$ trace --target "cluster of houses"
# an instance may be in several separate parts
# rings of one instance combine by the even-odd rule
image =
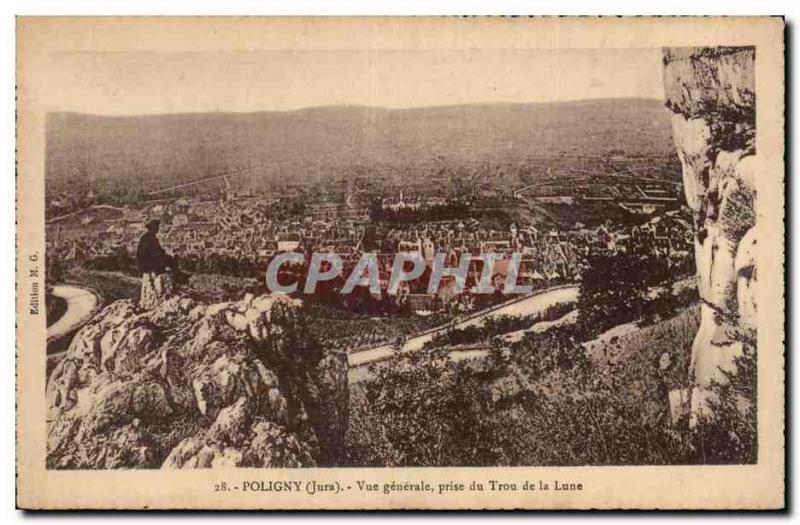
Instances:
[[[495,253],[502,257],[493,270],[497,279],[504,279],[512,253],[521,255],[518,283],[540,287],[579,280],[582,262],[587,256],[625,251],[666,259],[677,264],[691,257],[693,243],[691,226],[676,210],[656,215],[635,226],[612,225],[588,227],[578,223],[568,228],[545,228],[512,224],[502,230],[493,229],[479,219],[447,220],[401,224],[377,224],[370,222],[369,204],[349,193],[342,199],[321,198],[304,204],[299,213],[277,216],[273,210],[286,204],[276,197],[269,199],[241,196],[217,199],[183,198],[151,203],[146,206],[117,208],[113,214],[100,218],[93,212],[48,226],[48,253],[65,262],[85,260],[110,254],[122,248],[133,254],[147,219],[159,218],[162,223],[160,237],[163,245],[178,256],[202,257],[214,254],[265,262],[281,252],[331,252],[341,254],[346,263],[357,260],[363,252],[419,254],[430,266],[438,253],[445,253],[448,266],[456,266],[464,253],[474,260],[469,273],[476,280],[482,269],[481,254]],[[401,295],[416,311],[432,310],[434,302],[453,300],[452,283],[445,278],[439,293],[430,295],[410,285]],[[401,191],[397,196],[380,199],[380,205],[387,210],[411,210],[447,204],[442,197],[406,196]],[[391,262],[387,259],[381,266],[382,277],[389,273]],[[647,188],[656,199],[661,188]]]
[[[387,196],[381,200],[381,208],[386,211],[391,211],[395,212],[407,210],[416,211],[448,204],[448,199],[440,196],[423,196],[419,195],[411,196],[405,196],[402,189],[397,196]]]

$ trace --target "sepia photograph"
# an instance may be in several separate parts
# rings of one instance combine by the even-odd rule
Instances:
[[[521,478],[428,482],[409,468],[626,467],[759,468],[767,455],[784,454],[774,422],[783,420],[783,401],[764,408],[759,379],[768,373],[782,393],[782,317],[783,284],[762,288],[764,256],[782,265],[782,219],[762,212],[764,180],[773,188],[764,202],[782,214],[782,172],[762,169],[782,146],[782,126],[762,131],[762,96],[756,65],[765,60],[782,76],[782,56],[757,44],[724,37],[713,45],[695,45],[692,38],[632,46],[608,46],[575,39],[576,45],[380,45],[382,36],[431,28],[435,21],[320,19],[305,22],[326,43],[326,26],[349,25],[372,37],[339,45],[215,48],[213,37],[192,48],[69,46],[46,54],[46,74],[27,98],[23,75],[18,103],[36,105],[41,181],[35,198],[18,197],[18,206],[38,209],[43,250],[18,237],[19,272],[36,265],[39,277],[19,286],[18,308],[40,320],[36,367],[25,367],[28,382],[17,397],[38,396],[35,424],[44,430],[35,467],[43,477],[71,471],[207,471],[218,492],[358,493],[357,508],[374,507],[365,497],[372,489],[401,501],[408,492],[439,496],[534,491],[579,496],[590,487],[579,475],[520,474]],[[82,34],[96,25],[101,35],[123,20],[19,20],[32,47],[55,26]],[[513,19],[439,20],[459,43],[470,29]],[[358,473],[358,481],[299,481],[294,471]],[[754,20],[780,46],[781,18]],[[263,28],[287,34],[301,21],[264,20]],[[610,32],[614,26],[581,21],[588,34]],[[763,347],[765,307],[776,326]],[[18,54],[19,67],[42,66],[32,54]],[[410,475],[397,489],[386,468]],[[213,473],[243,471],[242,482]],[[390,476],[370,488],[372,475]],[[144,18],[121,30],[149,25]],[[277,469],[275,477],[251,469]]]

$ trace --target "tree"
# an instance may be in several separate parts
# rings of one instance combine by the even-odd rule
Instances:
[[[577,304],[579,312],[578,331],[586,338],[590,338],[610,327],[637,319],[641,316],[648,287],[658,281],[658,264],[646,258],[633,254],[621,252],[614,254],[606,254],[596,255],[589,258],[581,273],[581,285]]]
[[[361,417],[353,418],[355,425],[351,430],[351,461],[359,465],[393,466],[494,465],[498,459],[494,430],[490,425],[491,399],[487,389],[480,387],[486,382],[475,376],[476,372],[443,356],[422,352],[411,356],[399,357],[372,370],[370,378],[353,397],[357,400],[350,409]]]

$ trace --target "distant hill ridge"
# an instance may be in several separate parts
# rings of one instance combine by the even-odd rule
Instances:
[[[260,177],[300,177],[309,171],[322,176],[360,166],[391,166],[397,168],[419,166],[436,160],[454,165],[523,160],[532,156],[570,154],[601,155],[617,149],[631,155],[672,153],[669,117],[662,101],[646,99],[606,99],[555,103],[457,105],[404,109],[393,109],[363,106],[324,106],[281,112],[171,114],[147,116],[102,116],[74,113],[52,113],[47,118],[47,182],[55,187],[92,180],[96,183],[164,184],[189,180],[239,166],[263,163],[276,167]]]

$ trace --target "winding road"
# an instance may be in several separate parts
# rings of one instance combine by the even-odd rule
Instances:
[[[66,312],[54,323],[47,328],[47,338],[48,342],[58,339],[68,334],[85,322],[91,318],[99,303],[99,298],[93,291],[75,286],[67,285],[56,285],[52,287],[52,295],[66,300]]]
[[[572,285],[549,289],[478,313],[454,325],[455,329],[481,325],[487,317],[502,315],[532,315],[544,311],[550,307],[559,304],[576,302],[578,294],[578,285]],[[374,348],[351,353],[348,357],[350,369],[355,368],[386,360],[395,354],[391,344],[385,344]],[[445,332],[454,327],[448,324],[408,339],[402,348],[403,353],[418,351],[437,334]]]
[[[406,353],[418,351],[436,335],[454,328],[462,329],[471,326],[479,326],[489,317],[503,315],[531,315],[542,312],[555,305],[576,302],[578,294],[578,286],[568,285],[537,292],[531,295],[502,304],[477,313],[453,325],[449,324],[438,327],[408,339],[400,351]],[[67,285],[57,285],[52,287],[52,294],[65,300],[67,304],[66,313],[47,329],[47,342],[56,340],[68,334],[92,317],[99,304],[99,298],[93,291],[75,286]],[[352,353],[348,357],[348,363],[352,373],[371,364],[390,359],[396,352],[391,344],[385,344],[372,348]]]

